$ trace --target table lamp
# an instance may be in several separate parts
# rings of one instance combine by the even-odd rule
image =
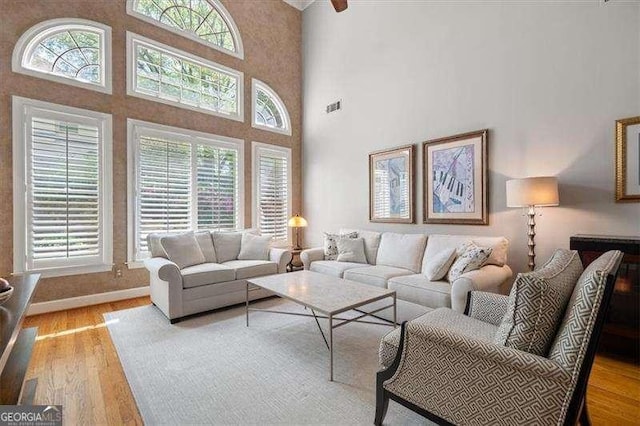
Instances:
[[[308,225],[307,220],[302,217],[298,214],[294,215],[288,221],[288,226],[295,229],[295,243],[294,250],[300,250],[301,248],[299,241],[299,233],[298,228],[303,227],[307,227]]]
[[[527,208],[528,223],[528,264],[529,270],[534,270],[535,266],[535,244],[534,240],[535,234],[535,208],[545,206],[555,206],[559,205],[558,183],[556,177],[528,177],[530,178],[508,180],[506,183],[506,193],[507,207],[518,207]]]

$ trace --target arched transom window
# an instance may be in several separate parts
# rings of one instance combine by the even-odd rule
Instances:
[[[14,71],[75,85],[79,85],[104,92],[111,93],[110,56],[110,48],[111,36],[109,27],[99,23],[78,19],[56,19],[40,23],[26,31],[19,40],[14,50],[13,65]]]
[[[128,0],[127,4],[128,12],[142,19],[225,52],[243,58],[242,45],[237,28],[231,17],[222,4],[216,0]]]
[[[291,135],[291,127],[289,115],[283,102],[276,92],[263,82],[254,78],[252,81],[252,92],[253,106],[252,123],[253,127],[285,134]]]

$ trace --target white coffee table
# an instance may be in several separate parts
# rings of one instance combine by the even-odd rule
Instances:
[[[314,317],[330,354],[329,359],[329,379],[333,382],[333,329],[337,328],[351,322],[357,322],[396,327],[396,291],[376,287],[305,270],[295,272],[248,279],[246,287],[246,325],[249,326],[249,311],[258,311],[291,315]],[[313,314],[278,311],[278,310],[250,308],[249,294],[251,285],[265,289],[277,295],[309,308]],[[376,321],[366,321],[361,319],[389,308],[393,308],[393,322],[388,321],[375,317]],[[392,303],[368,312],[359,311],[357,308],[386,298],[392,299]],[[329,339],[327,340],[317,318],[327,318],[329,323]],[[336,316],[350,310],[357,310],[358,316],[351,318],[340,318]],[[316,315],[317,311],[325,315]]]

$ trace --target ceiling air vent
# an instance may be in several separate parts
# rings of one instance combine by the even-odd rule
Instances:
[[[327,114],[330,113],[337,111],[341,109],[341,100],[339,100],[335,102],[330,104],[326,107],[326,112]]]

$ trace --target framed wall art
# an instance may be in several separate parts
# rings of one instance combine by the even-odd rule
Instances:
[[[616,121],[616,202],[640,202],[640,116],[622,119]]]
[[[369,154],[369,174],[370,198],[369,221],[374,222],[399,223],[414,223],[415,197],[415,148],[412,144],[392,149],[380,151]]]
[[[481,130],[428,141],[423,143],[424,214],[423,219],[424,223],[443,224],[467,224],[484,225],[488,224],[487,138],[488,130]]]

